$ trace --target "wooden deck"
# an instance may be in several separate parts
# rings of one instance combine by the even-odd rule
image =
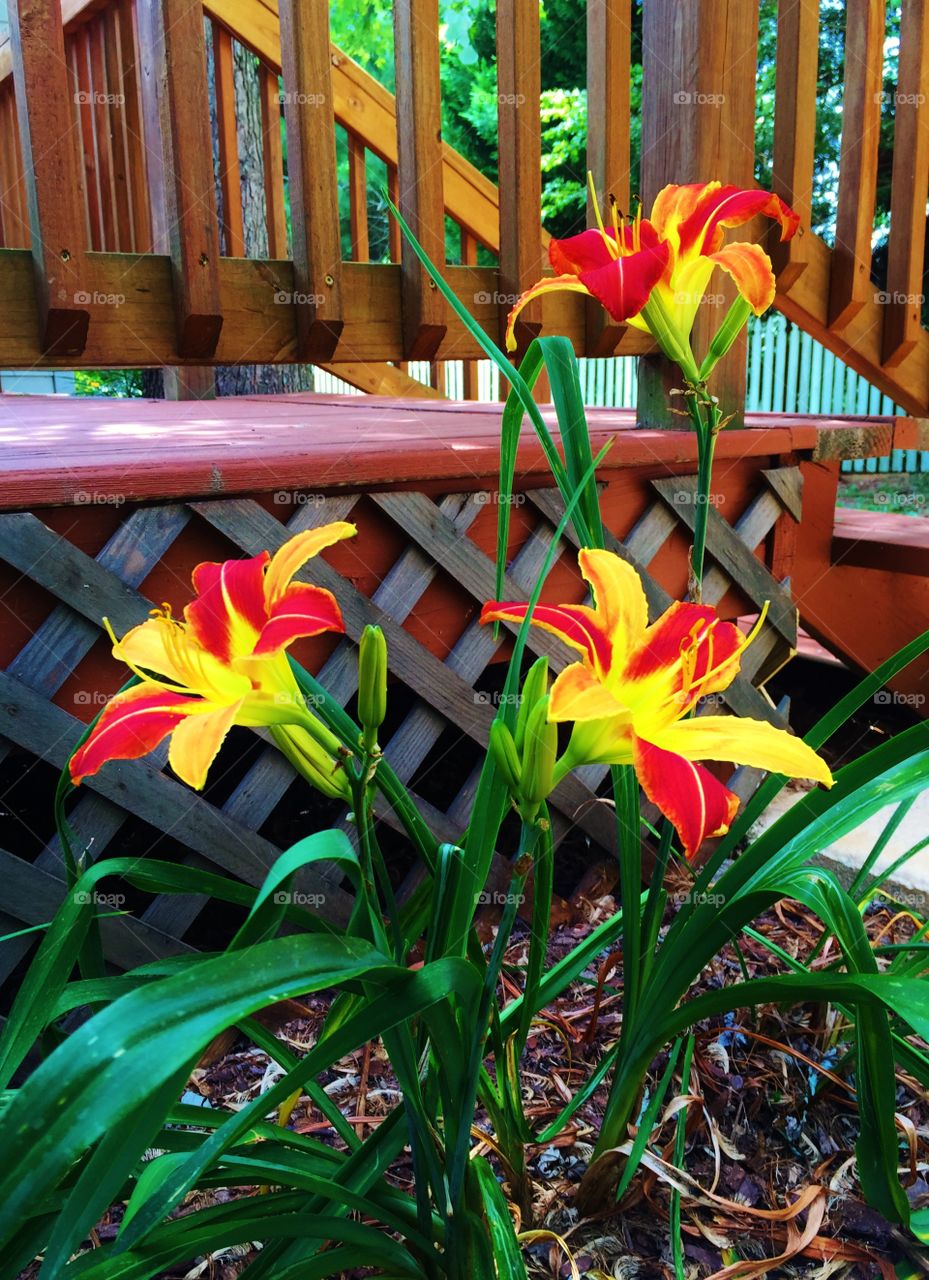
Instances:
[[[285,487],[329,491],[351,487],[382,489],[418,483],[470,489],[486,487],[499,467],[500,406],[475,403],[301,394],[184,402],[0,395],[0,509],[9,510],[63,504],[105,505],[182,497],[267,492]],[[724,471],[745,458],[803,456],[821,461],[847,456],[872,456],[918,445],[921,424],[911,418],[816,418],[802,415],[748,414],[745,429],[722,433],[716,455]],[[636,429],[632,410],[590,409],[589,420],[595,451],[614,438],[607,465],[610,470],[644,468],[656,475],[676,475],[696,469],[695,437],[691,431]],[[550,482],[541,447],[527,424],[516,469],[519,488]],[[557,437],[555,413],[543,406],[543,416]]]

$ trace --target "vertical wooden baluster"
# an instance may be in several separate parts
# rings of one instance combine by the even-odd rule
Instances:
[[[231,257],[245,257],[240,168],[239,163],[232,36],[215,19],[212,23],[214,80],[218,130],[220,183],[222,195],[222,219],[225,255]]]
[[[813,172],[814,168],[819,32],[819,0],[779,0],[777,20],[777,44],[772,188],[800,217],[800,228],[792,239],[782,244],[779,239],[779,229],[772,226],[769,236],[769,248],[780,288],[788,290],[808,265],[804,242],[811,233]]]
[[[349,197],[352,255],[353,261],[369,261],[369,250],[366,159],[364,142],[349,131],[348,137]]]
[[[0,89],[0,243],[5,248],[14,248],[19,246],[22,232],[19,223],[16,194],[19,183],[19,172],[13,146],[16,131],[15,112],[11,83],[9,79]]]
[[[343,329],[341,229],[339,211],[331,71],[328,3],[299,0],[281,0],[280,11],[288,174],[293,242],[294,284],[297,295],[297,348],[300,359],[315,362],[331,360]]]
[[[631,12],[628,0],[587,0],[587,93],[588,97],[587,164],[604,218],[608,221],[607,210],[610,195],[616,200],[622,212],[630,212],[630,140]],[[612,323],[604,308],[594,300],[589,300],[586,313],[587,354],[594,356],[611,355],[626,330],[626,326]],[[595,226],[595,211],[588,191],[588,226]]]
[[[394,16],[399,188],[399,209],[436,268],[443,269],[446,261],[442,159],[438,0],[394,0]],[[404,354],[411,359],[430,359],[436,354],[445,336],[447,325],[444,300],[413,252],[402,253]]]
[[[12,146],[12,159],[17,179],[13,192],[13,197],[16,214],[16,225],[18,232],[17,247],[31,248],[31,234],[25,168],[23,160],[21,140],[17,124],[16,104],[11,81],[11,94],[9,104],[9,124]],[[85,221],[85,244],[89,244],[88,232],[90,227]],[[86,207],[86,202],[81,201]]]
[[[845,87],[835,239],[830,277],[829,327],[843,328],[875,293],[870,278],[882,97],[885,14],[884,0],[847,0],[845,59]]]
[[[60,0],[10,0],[9,7],[17,114],[27,188],[33,264],[41,347],[48,355],[80,355],[85,348],[90,318],[85,270],[85,229],[65,53]]]
[[[498,0],[497,13],[499,197],[500,243],[499,267],[500,335],[504,336],[508,315],[517,297],[541,278],[543,263],[540,220],[541,198],[541,127],[540,123],[541,59],[538,0]],[[521,353],[541,328],[541,305],[538,301],[523,310],[516,326],[517,353]]]
[[[102,13],[103,36],[109,101],[110,148],[113,167],[112,173],[115,205],[116,249],[123,252],[131,251],[135,242],[131,196],[131,185],[127,123],[128,99],[122,61],[122,42],[121,27],[126,15],[118,7],[112,5]]]
[[[102,219],[93,107],[93,90],[90,72],[89,42],[86,26],[75,33],[72,51],[75,92],[80,124],[79,134],[80,138],[82,169],[86,198],[89,227],[89,247],[95,251],[101,251],[103,247]]]
[[[476,401],[479,397],[479,368],[477,360],[463,360],[463,383],[462,394],[464,399]],[[477,265],[477,243],[475,239],[464,227],[460,225],[460,258],[462,266],[473,267]]]
[[[223,322],[220,306],[219,269],[220,252],[211,137],[205,123],[210,118],[205,37],[202,10],[185,0],[142,0],[140,15],[145,11],[140,43],[151,63],[143,100],[146,120],[146,137],[161,133],[161,185],[164,201],[163,224],[171,259],[178,355],[186,359],[210,360],[216,351]],[[151,178],[159,162],[155,156],[149,174],[154,210],[155,190]]]
[[[117,247],[116,216],[116,201],[110,113],[110,92],[106,66],[106,50],[104,44],[104,26],[101,14],[88,23],[88,31],[93,87],[93,113],[100,181],[102,241],[105,251],[115,251]]]
[[[281,260],[289,258],[288,249],[283,169],[283,151],[281,131],[281,99],[278,73],[262,61],[259,65],[259,86],[261,109],[263,145],[263,175],[266,211],[266,222],[269,258]]]
[[[915,347],[921,328],[927,192],[929,185],[929,17],[926,0],[904,0],[902,9],[897,96],[895,112],[890,229],[881,362],[893,368]]]
[[[123,89],[125,97],[124,110],[127,145],[127,173],[132,225],[132,242],[129,249],[138,253],[152,252],[151,221],[145,159],[144,132],[141,111],[141,95],[137,38],[137,15],[134,0],[119,0],[119,23],[120,55]]]
[[[671,176],[678,183],[703,183],[713,178],[745,188],[753,186],[758,6],[737,0],[690,0],[683,6],[676,0],[649,0],[644,7],[643,45],[642,192],[646,211]],[[651,426],[678,428],[680,420],[670,413],[669,391],[681,386],[681,373],[660,357],[648,357],[640,362],[638,420]],[[713,372],[712,390],[739,426],[745,402],[746,350],[744,335]],[[722,299],[721,303],[701,305],[691,340],[699,361],[735,295],[723,272],[717,271],[709,288]],[[740,232],[728,232],[727,240],[737,239]]]
[[[70,98],[72,106],[72,118],[74,133],[76,140],[76,156],[78,172],[82,181],[83,193],[82,202],[84,217],[85,243],[91,250],[94,246],[94,229],[91,218],[91,192],[87,180],[88,168],[83,136],[85,111],[78,73],[78,44],[76,35],[65,34],[65,51]]]

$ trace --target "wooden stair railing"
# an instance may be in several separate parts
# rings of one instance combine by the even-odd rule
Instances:
[[[210,22],[219,154],[218,232],[224,257],[195,273],[212,279],[205,298],[225,319],[212,356],[198,358],[196,342],[185,351],[184,314],[217,314],[201,301],[184,297],[182,245],[173,251],[175,289],[170,289],[155,224],[151,157],[162,149],[141,109],[139,11],[171,7],[169,0],[60,0],[75,130],[82,166],[91,323],[84,353],[66,360],[41,347],[35,296],[23,257],[2,251],[28,248],[31,240],[9,41],[0,51],[0,364],[142,365],[208,358],[216,363],[285,361],[309,355],[366,388],[408,394],[418,388],[401,366],[410,355],[474,360],[481,352],[410,261],[396,273],[389,265],[369,263],[366,157],[373,155],[386,165],[388,186],[421,232],[436,216],[409,204],[411,180],[428,166],[441,181],[443,211],[458,227],[460,243],[449,245],[447,277],[490,334],[497,336],[512,293],[529,281],[546,238],[537,225],[538,113],[514,104],[537,93],[524,68],[538,34],[537,6],[529,0],[506,0],[508,21],[501,29],[500,160],[504,181],[502,245],[498,189],[443,141],[439,167],[414,140],[436,126],[435,74],[404,77],[399,116],[394,96],[333,45],[328,68],[331,98],[303,144],[319,151],[329,118],[348,140],[350,259],[335,261],[336,219],[309,217],[311,226],[328,226],[329,250],[288,248],[280,124],[281,23],[277,0],[204,0]],[[819,13],[817,0],[779,0],[773,187],[800,211],[803,231],[789,245],[776,247],[779,310],[913,414],[929,409],[929,334],[921,324],[929,155],[929,0],[904,0],[895,122],[887,285],[880,291],[870,281],[885,20],[883,0],[848,0],[845,114],[834,248],[810,232]],[[588,0],[589,159],[599,190],[628,188],[630,23],[626,6]],[[240,196],[230,72],[233,40],[259,57],[268,259],[244,259],[236,210]],[[645,334],[605,323],[598,309],[571,295],[553,295],[526,316],[522,341],[541,327],[566,333],[581,354],[645,354],[654,349]],[[405,0],[397,6],[397,57],[422,71],[407,10],[431,26],[429,0]],[[315,65],[286,67],[285,81],[324,77],[319,31],[304,46],[317,51]],[[328,315],[315,316],[317,302],[282,308],[275,295],[325,297]],[[650,88],[645,77],[643,114],[659,111],[668,85]],[[287,131],[292,157],[305,121],[292,111]],[[126,295],[117,318],[94,299]],[[391,263],[402,261],[397,228],[388,231]],[[477,266],[478,247],[500,258],[500,268]],[[173,292],[176,323],[164,312],[167,292]],[[700,56],[711,63],[712,25]],[[466,387],[475,388],[474,368],[466,371]],[[287,13],[304,11],[294,0],[287,0]],[[55,0],[29,0],[45,11]]]

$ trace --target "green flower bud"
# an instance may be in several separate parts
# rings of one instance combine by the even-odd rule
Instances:
[[[489,737],[489,750],[497,767],[500,771],[510,792],[515,797],[519,795],[521,770],[519,757],[511,731],[501,719],[495,719],[491,725]]]
[[[383,722],[386,714],[387,684],[387,650],[385,638],[380,626],[368,625],[363,631],[359,644],[359,678],[358,713],[360,722],[366,733],[374,733]]]
[[[304,778],[325,795],[331,798],[351,800],[351,792],[343,761],[325,749],[302,725],[271,725],[270,734],[282,752]],[[337,750],[342,745],[333,737]],[[319,726],[326,733],[325,726]]]
[[[546,694],[548,687],[548,658],[544,656],[536,660],[528,671],[524,681],[515,728],[515,741],[517,752],[522,754],[525,739],[527,719],[530,711],[537,701]]]
[[[527,808],[531,808],[533,817],[538,805],[548,797],[554,786],[554,775],[557,753],[558,727],[548,720],[549,704],[549,694],[534,702],[527,716],[522,757],[522,780],[519,794]]]
[[[719,361],[726,355],[747,322],[752,310],[750,304],[740,294],[731,306],[713,338],[699,371],[699,380],[705,381]]]

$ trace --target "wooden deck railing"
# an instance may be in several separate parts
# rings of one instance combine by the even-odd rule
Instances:
[[[12,39],[0,53],[0,367],[52,364],[92,367],[306,360],[360,370],[409,358],[474,358],[480,351],[391,228],[388,262],[369,263],[368,165],[371,155],[385,163],[390,190],[453,286],[489,333],[497,337],[513,296],[538,276],[546,237],[540,225],[539,17],[537,0],[500,0],[498,31],[499,190],[441,139],[437,0],[398,0],[394,7],[397,99],[330,43],[325,6],[279,0],[205,0],[203,22],[179,0],[11,0]],[[929,29],[925,0],[904,2],[896,112],[887,288],[878,293],[870,280],[880,116],[887,89],[883,81],[884,7],[880,0],[849,0],[843,135],[834,249],[810,232],[819,6],[816,0],[779,0],[773,186],[801,212],[803,232],[777,252],[780,309],[912,413],[929,406],[929,338],[920,321],[929,159]],[[643,81],[643,193],[648,200],[663,181],[752,180],[756,16],[737,0],[646,0]],[[631,0],[588,0],[588,159],[598,189],[626,201],[630,190]],[[243,224],[233,67],[235,40],[259,56],[267,256],[247,255]],[[561,294],[525,314],[522,343],[542,326],[568,334],[578,352],[642,354],[652,350],[644,334],[608,324],[578,296]],[[348,226],[341,223],[335,159],[337,132],[345,134],[349,163]],[[286,195],[280,112],[285,120],[288,173]],[[480,245],[496,265],[476,265]],[[216,125],[211,147],[210,97]]]

